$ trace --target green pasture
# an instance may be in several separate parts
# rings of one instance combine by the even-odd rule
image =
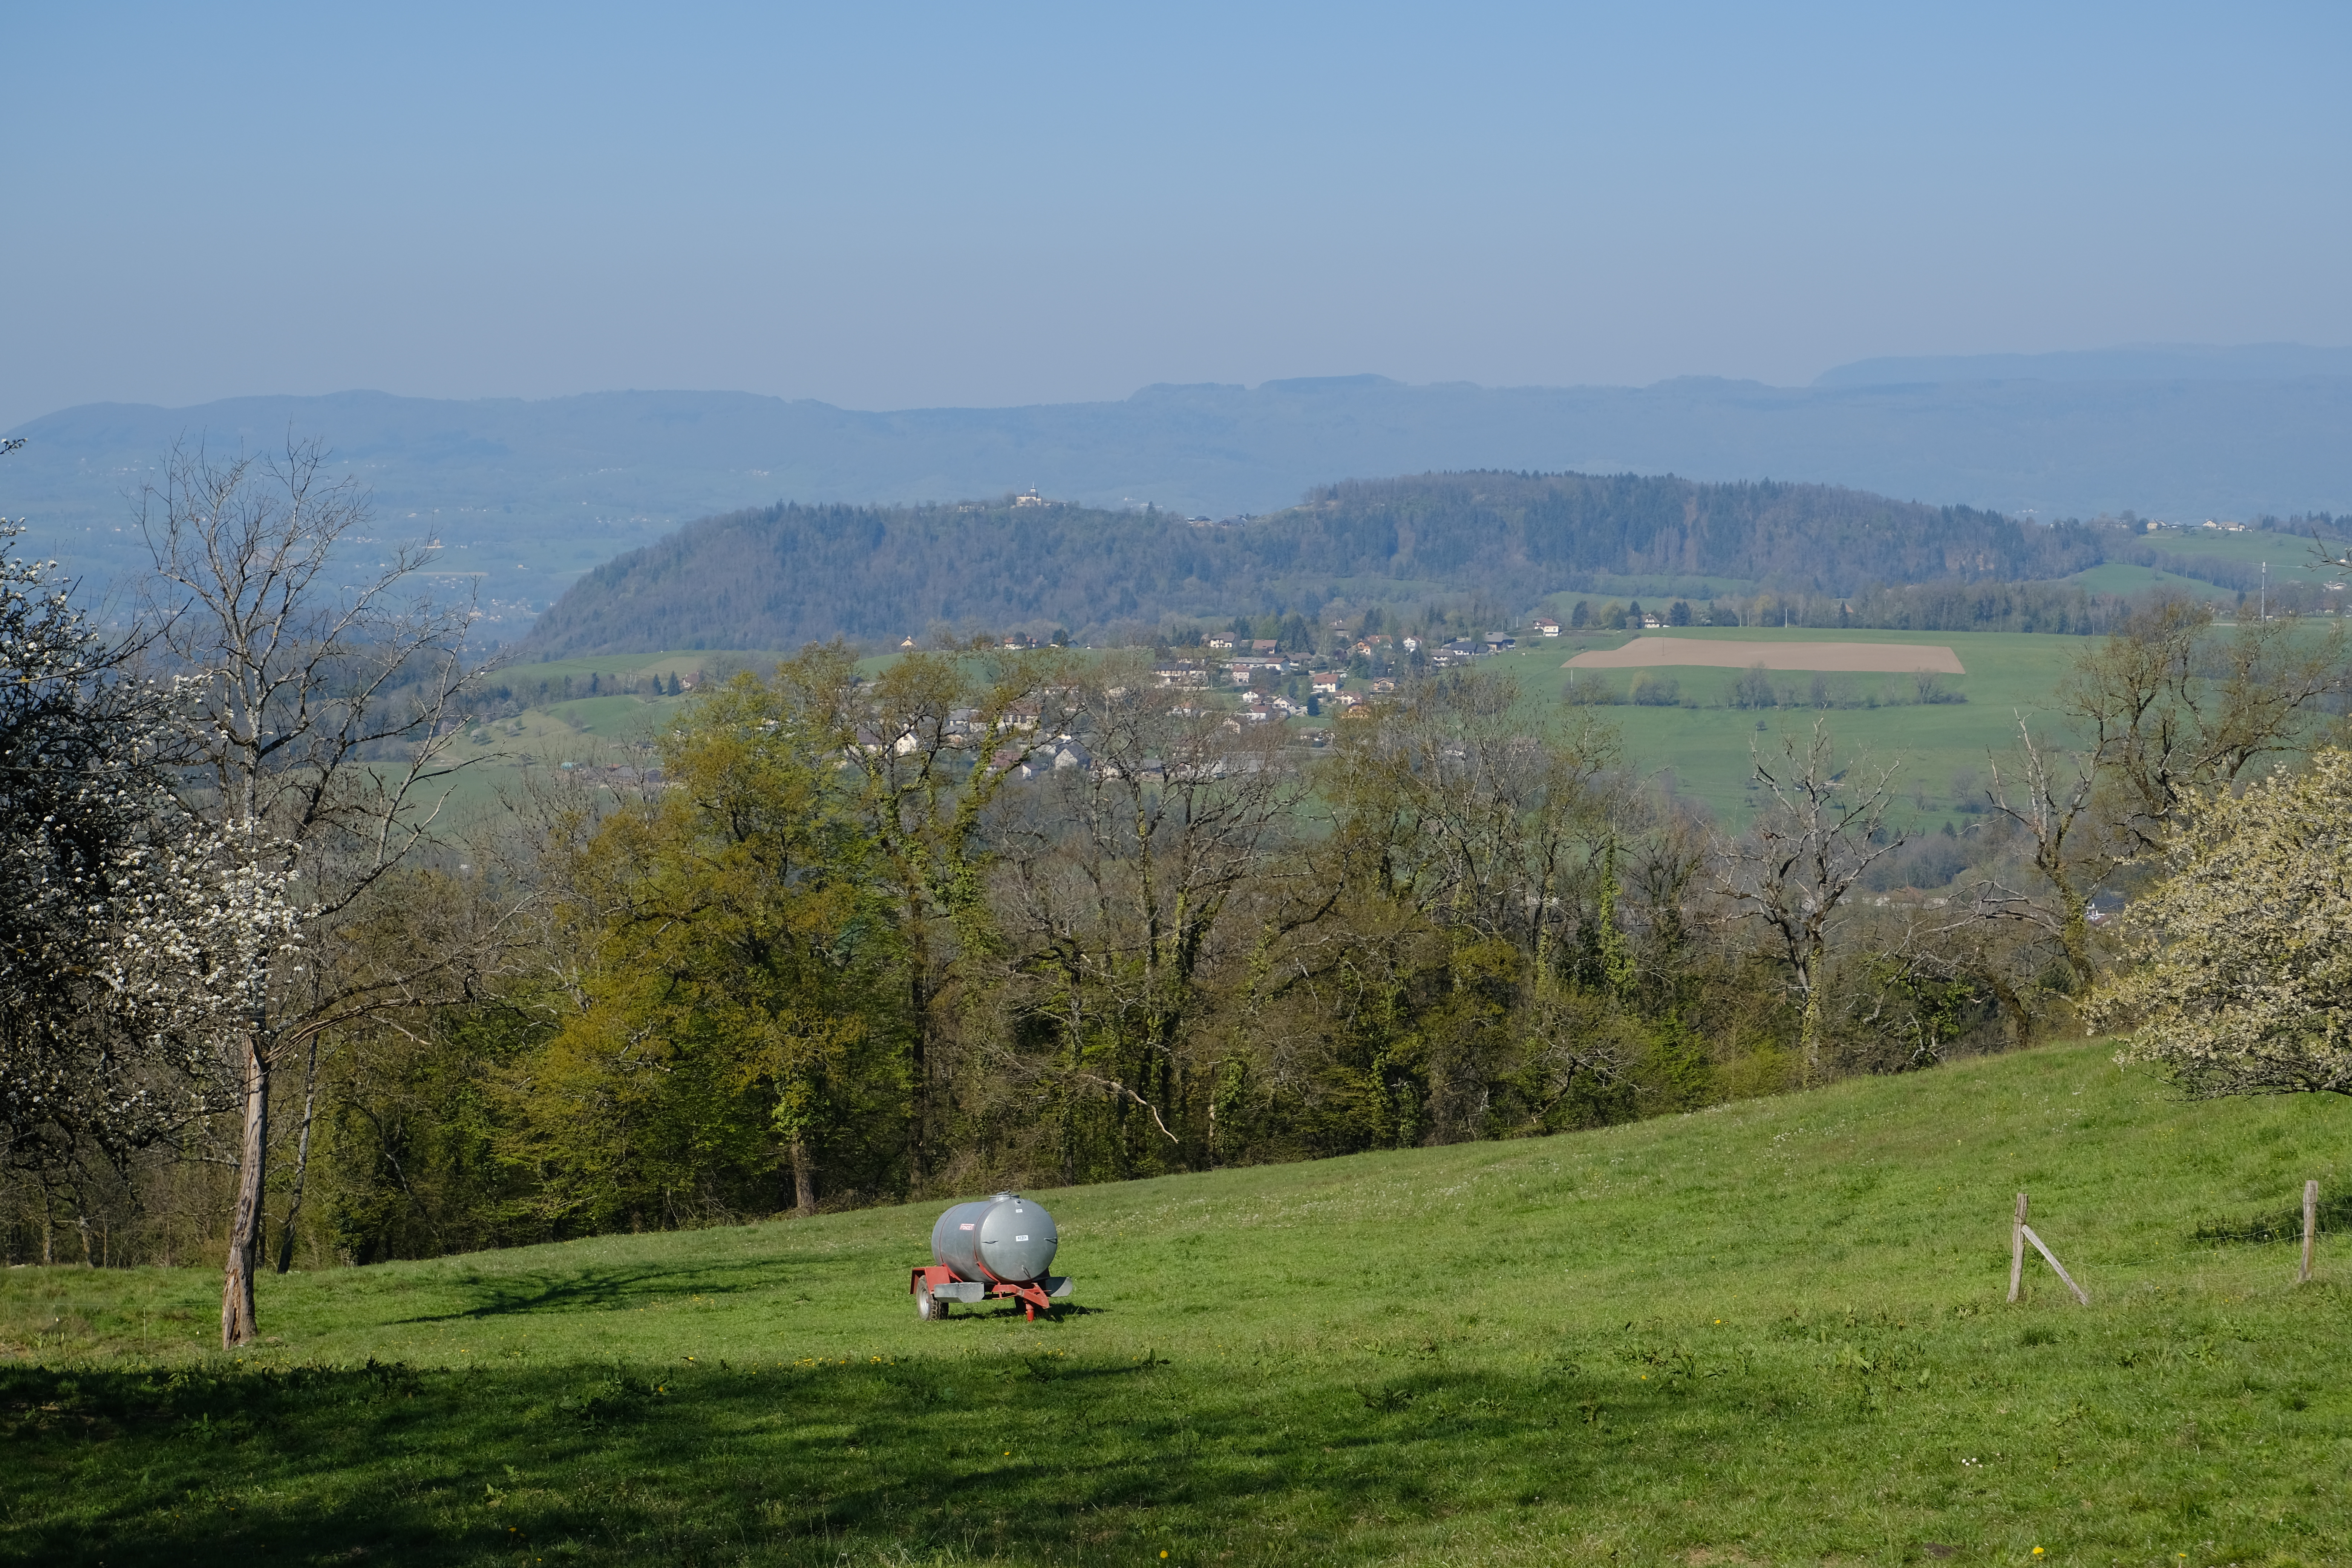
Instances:
[[[2331,1234],[2311,1285],[2293,1283],[2292,1209],[2312,1176],[2343,1220],[2352,1109],[2333,1099],[2181,1105],[2089,1044],[2054,1047],[1608,1130],[1043,1193],[1059,1221],[1076,1306],[1050,1323],[994,1310],[919,1323],[905,1289],[939,1203],[262,1279],[263,1345],[241,1356],[213,1352],[216,1270],[16,1268],[0,1279],[1,1557],[49,1563],[1612,1563],[2315,1564],[2352,1563],[2352,1384],[2342,1375],[2352,1257]],[[2036,1227],[2091,1294],[2081,1307],[2036,1258],[2022,1302],[2005,1305],[2011,1197],[2023,1187]]]
[[[2342,570],[2322,563],[2307,537],[2274,531],[2231,531],[2190,528],[2134,536],[2137,541],[2164,553],[2252,567],[2267,563],[2273,584],[2331,582],[2342,579]],[[2111,562],[2062,579],[2093,592],[2136,595],[2157,590],[2234,605],[2238,591],[2151,568]]]
[[[2336,574],[2313,565],[2315,555],[2312,540],[2307,536],[2279,531],[2248,531],[2236,532],[2191,527],[2178,531],[2165,530],[2133,537],[2158,551],[2186,556],[2201,556],[2250,566],[2267,562],[2274,579],[2288,572],[2300,575],[2315,572],[2330,580]]]
[[[1989,779],[1988,754],[2006,755],[2015,744],[2019,718],[2048,715],[2058,682],[2091,641],[2078,637],[2021,633],[1934,633],[1869,630],[1692,627],[1646,633],[1654,637],[1743,642],[1905,644],[1951,647],[1968,673],[1942,678],[1943,689],[1966,701],[1920,704],[1914,678],[1906,672],[1824,674],[1826,695],[1834,705],[1880,699],[1880,706],[1810,707],[1811,675],[1796,671],[1773,671],[1771,679],[1793,698],[1792,705],[1757,711],[1727,706],[1738,669],[1663,666],[1654,673],[1677,680],[1683,707],[1643,707],[1626,702],[1593,710],[1621,729],[1630,763],[1646,773],[1672,767],[1677,791],[1703,803],[1728,826],[1747,820],[1757,802],[1749,788],[1751,748],[1773,756],[1787,733],[1806,740],[1817,717],[1834,735],[1842,765],[1858,752],[1875,763],[1901,761],[1894,822],[1933,829],[1983,796],[1962,795],[1957,775],[1972,773],[1979,791]],[[1567,688],[1566,659],[1584,647],[1614,648],[1631,639],[1627,634],[1529,639],[1490,663],[1517,676],[1532,695],[1554,702]],[[1578,670],[1579,683],[1598,680],[1622,698],[1637,670]]]
[[[520,788],[524,770],[534,767],[595,769],[607,763],[650,764],[652,742],[691,704],[692,694],[655,699],[614,692],[527,709],[519,715],[474,726],[453,739],[444,756],[459,769],[446,786],[441,822],[458,833],[494,812],[499,801]],[[639,680],[654,675],[711,678],[743,668],[770,670],[780,655],[758,650],[676,650],[658,653],[616,654],[500,667],[486,677],[489,687],[572,679],[579,689],[593,675],[605,682]]]
[[[2106,563],[2072,574],[2059,581],[2080,587],[2090,593],[2131,596],[2158,592],[2193,600],[2204,600],[2234,606],[2238,593],[2199,579],[2165,572],[2152,567],[2115,563]]]

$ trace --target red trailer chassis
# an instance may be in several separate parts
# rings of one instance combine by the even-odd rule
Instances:
[[[1055,1299],[1069,1296],[1073,1283],[1067,1277],[1050,1277],[1028,1284],[961,1279],[952,1269],[940,1264],[912,1268],[908,1291],[917,1298],[919,1313],[927,1319],[944,1315],[947,1302],[958,1300],[976,1304],[991,1297],[1010,1298],[1022,1302],[1027,1321],[1034,1321],[1041,1310],[1051,1316]]]

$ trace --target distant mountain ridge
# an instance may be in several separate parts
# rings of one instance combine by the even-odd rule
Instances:
[[[2352,349],[2274,343],[2229,346],[2155,344],[2054,353],[1873,358],[1834,367],[1814,379],[1815,388],[2022,380],[2058,382],[2286,381],[2315,377],[2352,378]]]
[[[2352,510],[2352,375],[2260,380],[1968,379],[1789,388],[1694,377],[1646,387],[1515,388],[1403,384],[1378,376],[1297,379],[1257,385],[1155,385],[1119,402],[868,413],[742,394],[629,392],[543,400],[435,401],[370,393],[236,399],[183,410],[107,404],[64,411],[17,427],[31,444],[0,466],[0,514],[30,521],[28,544],[102,585],[146,569],[125,501],[178,437],[257,448],[314,435],[375,492],[383,534],[440,536],[450,573],[479,586],[495,636],[513,637],[588,568],[703,515],[783,501],[865,504],[986,499],[1034,485],[1055,498],[1114,510],[1129,501],[1214,517],[1276,510],[1339,475],[1478,469],[1664,473],[1726,481],[1774,476],[2045,519],[2123,510],[2182,519]],[[1865,379],[1895,373],[1843,366]]]
[[[1201,525],[1174,515],[1054,506],[774,507],[711,517],[594,569],[540,620],[523,652],[548,658],[704,647],[790,647],[839,635],[868,642],[933,631],[1070,630],[1084,638],[1181,618],[1317,612],[1332,597],[1394,601],[1435,593],[1475,594],[1514,614],[1594,573],[1738,577],[1843,596],[1877,584],[2054,577],[2102,559],[2095,531],[2074,524],[2045,528],[1969,508],[1930,507],[1832,487],[1776,483],[1702,484],[1670,477],[1474,472],[1322,486],[1301,505],[1237,525]]]

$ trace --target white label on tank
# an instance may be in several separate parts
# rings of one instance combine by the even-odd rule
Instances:
[[[966,1231],[970,1231],[975,1228],[974,1223],[964,1223],[960,1226],[960,1230]]]
[[[1030,1237],[1026,1235],[1018,1235],[1013,1239],[1018,1243],[1025,1243],[1030,1240]]]

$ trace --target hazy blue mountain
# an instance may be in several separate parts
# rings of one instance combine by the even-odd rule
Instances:
[[[2326,348],[2276,343],[2231,346],[2158,344],[2042,353],[1873,358],[1835,367],[1816,377],[1814,387],[1828,387],[2018,380],[2077,382],[2230,381],[2283,381],[2305,377],[2352,377],[2352,348]]]
[[[1705,480],[1773,479],[1831,483],[1906,499],[2049,517],[2126,510],[2172,518],[2352,510],[2352,375],[2263,380],[1983,380],[1790,388],[1695,377],[1644,387],[1509,388],[1404,384],[1376,376],[1146,388],[1117,403],[870,413],[742,394],[625,392],[544,400],[434,401],[369,393],[238,399],[183,409],[104,404],[67,410],[17,427],[29,447],[0,463],[0,513],[32,521],[31,545],[100,583],[143,568],[128,500],[176,437],[204,438],[219,449],[281,446],[289,434],[320,437],[375,491],[383,532],[439,536],[452,571],[474,573],[500,637],[518,629],[583,571],[699,516],[778,502],[905,502],[996,497],[1034,485],[1049,496],[1110,510],[1139,502],[1214,517],[1281,509],[1319,482],[1401,472],[1494,468],[1673,474]]]

